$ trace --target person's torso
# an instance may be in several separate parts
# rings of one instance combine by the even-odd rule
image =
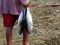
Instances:
[[[7,14],[19,14],[18,10],[19,11],[21,11],[22,7],[20,1],[21,0],[0,0],[0,14],[4,13],[3,14],[9,13]]]

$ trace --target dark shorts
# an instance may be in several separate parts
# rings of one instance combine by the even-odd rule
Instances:
[[[18,18],[18,15],[14,15],[8,14],[3,14],[3,21],[4,27],[9,27],[14,26],[15,23]]]

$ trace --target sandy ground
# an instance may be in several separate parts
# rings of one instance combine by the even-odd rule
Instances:
[[[33,19],[34,25],[33,24],[34,27],[32,32],[29,36],[29,41],[30,45],[60,45],[60,7],[59,6],[57,7],[52,8],[54,7],[31,7],[31,11],[30,9]],[[19,35],[18,31],[18,27],[17,22],[16,23],[12,31],[14,32],[12,32],[13,34],[12,41],[13,45],[22,45],[22,39],[23,35]],[[6,31],[4,27],[3,28],[3,23],[2,16],[0,16],[0,45],[6,45],[6,34],[5,36]],[[37,1],[38,1],[39,0],[37,0]],[[56,1],[57,0],[55,0],[55,1]],[[34,3],[35,3],[35,2],[34,1]]]

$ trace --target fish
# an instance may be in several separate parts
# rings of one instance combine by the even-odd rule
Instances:
[[[24,28],[25,28],[29,35],[30,34],[31,34],[33,27],[33,23],[32,16],[30,12],[30,9],[29,8],[25,8],[23,9],[22,10],[20,14],[19,13],[18,24],[19,34],[22,34],[24,32]]]

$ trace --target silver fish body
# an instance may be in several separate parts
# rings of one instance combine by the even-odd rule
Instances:
[[[24,28],[28,28],[26,29],[30,35],[31,31],[32,32],[33,25],[32,16],[30,12],[29,8],[24,8],[21,12],[18,19],[18,26],[20,35],[22,32],[23,34]]]

